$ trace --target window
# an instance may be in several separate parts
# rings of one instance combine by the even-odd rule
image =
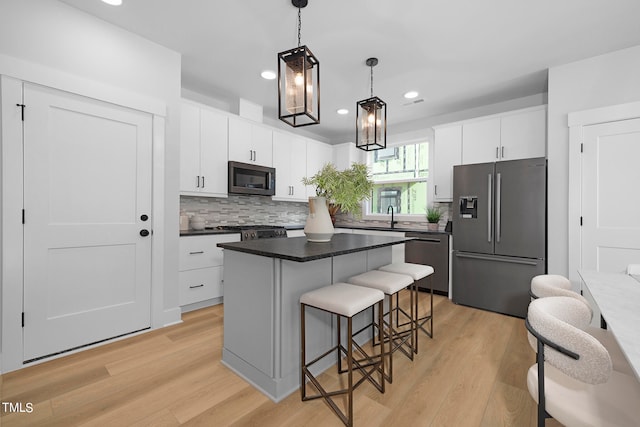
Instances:
[[[374,183],[374,188],[372,198],[367,204],[367,213],[371,215],[386,214],[389,206],[393,206],[395,213],[403,215],[418,215],[422,217],[426,214],[427,204],[427,181],[429,173],[428,168],[428,142],[419,142],[382,149],[367,153],[367,160]]]

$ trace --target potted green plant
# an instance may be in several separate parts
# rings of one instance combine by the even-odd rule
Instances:
[[[428,229],[432,231],[437,231],[438,229],[438,224],[441,218],[441,213],[439,208],[429,207],[427,211],[426,217],[428,222]]]
[[[316,197],[309,199],[310,213],[305,230],[310,241],[307,229],[313,228],[309,221],[320,222],[315,218],[319,215],[323,215],[323,211],[333,211],[334,216],[338,209],[343,212],[352,214],[357,217],[361,217],[361,201],[370,198],[373,188],[373,182],[369,176],[368,166],[362,163],[353,163],[349,169],[339,171],[333,164],[328,163],[317,173],[311,177],[306,177],[302,179],[303,184],[315,186],[316,190]],[[320,240],[314,241],[327,241],[326,236]],[[330,227],[333,228],[333,220]]]
[[[311,185],[316,187],[316,196],[323,197],[330,203],[338,207],[342,212],[351,213],[357,217],[361,217],[361,202],[370,198],[373,188],[373,182],[370,178],[368,168],[364,163],[352,163],[351,167],[339,172],[333,164],[327,162],[320,171],[311,177],[304,177],[302,181],[304,185]]]

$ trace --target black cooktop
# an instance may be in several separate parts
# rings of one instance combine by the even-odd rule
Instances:
[[[287,238],[287,233],[284,226],[266,225],[239,225],[229,226],[225,225],[225,226],[210,227],[209,229],[213,229],[231,231],[237,231],[241,233],[241,241],[270,238]]]
[[[223,225],[225,226],[210,227],[206,227],[206,229],[219,230],[229,230],[233,231],[252,230],[276,229],[284,229],[284,226],[268,225]]]

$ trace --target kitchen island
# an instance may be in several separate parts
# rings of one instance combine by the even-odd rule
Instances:
[[[411,238],[348,234],[335,234],[329,243],[308,243],[305,237],[266,239],[217,244],[224,250],[224,337],[222,363],[241,376],[277,403],[300,387],[300,313],[299,298],[304,293],[336,282],[345,281],[350,277],[381,266],[391,262],[391,246],[405,242]],[[328,313],[308,308],[306,320],[308,358],[315,358],[335,344],[335,322]],[[370,310],[354,316],[354,330],[358,330],[372,320]],[[335,361],[328,357],[316,367],[320,372],[333,365]],[[360,342],[371,339],[363,333]]]

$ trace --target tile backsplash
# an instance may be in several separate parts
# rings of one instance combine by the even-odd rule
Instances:
[[[206,227],[222,225],[253,225],[257,224],[264,225],[301,225],[305,223],[308,211],[308,204],[301,202],[289,202],[273,201],[270,197],[260,196],[251,196],[229,195],[229,198],[219,198],[180,196],[180,209],[190,215],[198,215],[204,218]]]
[[[199,215],[205,219],[205,226],[212,227],[223,225],[256,225],[277,225],[281,226],[304,225],[308,214],[308,204],[304,202],[293,202],[273,201],[270,197],[254,196],[229,195],[229,198],[217,198],[184,196],[180,196],[180,209],[190,216]],[[379,221],[356,219],[349,215],[339,214],[336,219],[336,227],[362,226],[385,227],[389,226],[389,220]],[[440,207],[443,213],[439,228],[443,229],[447,221],[452,215],[452,203],[434,203],[435,207]],[[401,221],[395,226],[399,228],[427,229],[427,219],[417,222]]]
[[[350,215],[338,214],[336,218],[336,226],[341,226],[346,228],[353,227],[390,227],[390,215],[384,220],[374,220],[356,219]],[[439,208],[442,213],[441,219],[439,222],[439,228],[443,230],[447,222],[452,216],[452,203],[441,203],[435,202],[434,207]],[[398,221],[395,227],[400,229],[404,228],[417,229],[427,229],[426,216],[423,221]]]

